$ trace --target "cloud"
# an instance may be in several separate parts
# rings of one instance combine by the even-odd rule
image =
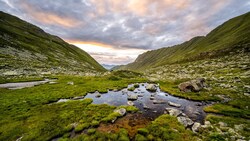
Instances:
[[[245,1],[229,0],[199,0],[201,1],[193,0],[107,0],[43,0],[39,1],[29,0],[0,0],[0,10],[19,16],[21,18],[39,26],[49,33],[57,35],[70,42],[76,44],[77,42],[92,43],[102,45],[104,49],[112,47],[113,50],[109,50],[115,57],[118,49],[119,50],[127,51],[127,49],[134,50],[148,50],[175,45],[183,42],[197,36],[205,35],[214,28],[231,18],[250,11],[249,2]],[[121,57],[120,62],[128,62],[134,59],[128,53]],[[104,54],[97,55],[92,53],[95,57],[106,61],[113,58],[103,58]],[[116,58],[115,60],[120,60]]]

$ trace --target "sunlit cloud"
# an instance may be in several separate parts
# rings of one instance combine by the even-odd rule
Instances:
[[[249,1],[243,0],[198,0],[110,0],[79,0],[74,1],[68,0],[41,0],[37,1],[33,0],[0,0],[0,10],[10,13],[39,26],[47,32],[56,35],[88,52],[100,63],[119,64],[129,63],[135,59],[139,54],[145,51],[179,44],[196,36],[205,36],[213,29],[227,20],[234,17],[250,11]]]
[[[148,50],[142,49],[124,48],[116,48],[111,46],[98,43],[78,42],[67,41],[70,43],[86,51],[87,52],[99,62],[102,64],[110,64],[115,65],[126,64],[126,63],[134,61],[138,55]]]

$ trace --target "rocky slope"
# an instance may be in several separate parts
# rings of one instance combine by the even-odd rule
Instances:
[[[138,58],[132,63],[125,66],[120,67],[120,69],[139,70],[143,70],[147,69],[166,65],[171,64],[176,64],[194,61],[200,60],[204,59],[215,58],[229,54],[227,53],[233,54],[237,54],[239,51],[248,52],[250,51],[250,21],[247,19],[250,19],[250,12],[232,19],[224,23],[212,31],[204,37],[202,36],[193,38],[191,40],[175,46],[149,51],[138,56]]]
[[[84,51],[74,46],[69,44],[58,37],[53,35],[48,34],[41,29],[16,17],[0,11],[0,72],[0,76],[4,77],[5,76],[37,75],[48,74],[83,74],[81,75],[92,74],[102,71],[106,70],[99,64],[88,54]]]

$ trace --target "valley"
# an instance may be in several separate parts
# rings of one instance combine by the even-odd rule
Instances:
[[[41,29],[14,16],[1,12],[0,43],[0,140],[35,141],[88,141],[97,140],[104,141],[108,140],[113,141],[119,140],[124,141],[156,141],[175,140],[179,141],[202,140],[207,141],[216,140],[245,141],[250,140],[250,47],[250,35],[249,12],[226,22],[204,37],[197,37],[178,45],[149,51],[142,54],[132,63],[125,65],[117,66],[109,71],[105,69],[93,58],[89,54],[73,45],[69,44],[58,37],[48,34]],[[110,65],[102,65],[110,69]]]

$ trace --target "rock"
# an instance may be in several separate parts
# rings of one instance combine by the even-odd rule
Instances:
[[[138,98],[138,96],[136,95],[129,94],[127,98],[129,100],[137,100]]]
[[[153,104],[163,104],[168,103],[166,101],[162,100],[153,100]]]
[[[68,85],[74,85],[74,82],[70,81],[72,82],[67,82]]]
[[[126,109],[125,108],[122,108],[114,110],[114,112],[118,113],[122,116],[124,116],[126,113]]]
[[[146,86],[146,90],[153,92],[156,92],[157,88],[154,84],[149,84]]]
[[[132,101],[128,101],[127,104],[131,106],[135,105],[134,104]]]
[[[195,122],[192,127],[192,131],[196,133],[197,132],[198,132],[201,127],[201,124],[197,122]]]
[[[72,100],[76,100],[83,99],[85,97],[83,96],[78,96],[73,98],[72,99]]]
[[[145,104],[143,104],[143,108],[146,109],[151,109]]]
[[[193,125],[194,123],[190,118],[181,116],[179,117],[177,117],[178,122],[179,122],[185,126],[186,127]]]
[[[235,130],[238,132],[238,131],[242,131],[244,129],[244,125],[242,124],[238,124],[240,125],[234,125]]]
[[[3,75],[8,76],[10,76],[19,75],[17,71],[7,71],[3,73]]]
[[[180,111],[180,110],[172,108],[166,108],[166,110],[169,114],[169,115],[177,117],[178,116],[183,113]]]
[[[220,121],[218,124],[220,125],[220,129],[222,127],[227,127],[227,124],[223,122]]]
[[[167,103],[171,106],[177,107],[181,107],[181,104],[178,104],[170,101]]]
[[[145,95],[141,94],[138,94],[138,97],[143,97]]]
[[[185,82],[179,84],[178,87],[180,90],[180,91],[185,92],[192,92],[190,91],[194,92],[197,92],[201,90],[202,88],[206,87],[205,79],[204,78],[200,78],[198,79],[197,79]]]
[[[58,82],[50,81],[49,84],[56,84]]]
[[[95,97],[97,98],[101,97],[101,94],[97,94]]]
[[[156,98],[151,96],[150,99],[150,100],[154,100]]]

